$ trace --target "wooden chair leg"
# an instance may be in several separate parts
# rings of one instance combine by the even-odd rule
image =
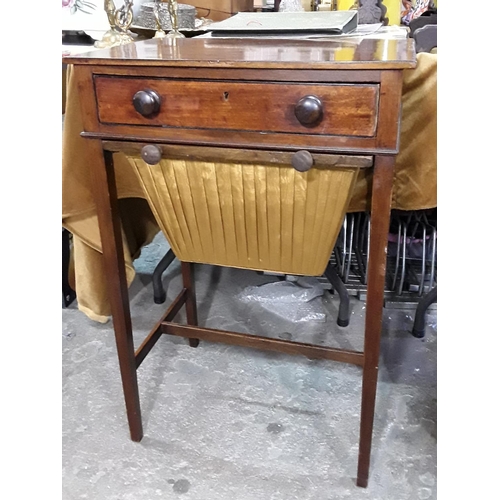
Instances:
[[[369,474],[370,459],[378,372],[385,281],[387,238],[389,227],[392,184],[393,173],[395,158],[388,156],[377,156],[375,159],[373,185],[371,215],[370,243],[368,265],[368,281],[366,307],[364,352],[359,451],[357,479],[357,485],[361,487],[367,487]]]
[[[193,326],[198,326],[197,310],[195,289],[194,276],[194,264],[185,262],[181,262],[181,267],[183,283],[184,288],[187,290],[186,308],[187,324]],[[199,344],[199,339],[193,338],[189,338],[189,345],[196,348]]]

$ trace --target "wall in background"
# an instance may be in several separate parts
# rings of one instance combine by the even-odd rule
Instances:
[[[390,25],[400,25],[401,0],[383,0],[383,4],[387,7],[387,12],[386,17],[388,17]],[[339,10],[347,10],[354,4],[354,0],[338,0],[338,6]]]
[[[386,16],[389,20],[389,25],[400,25],[400,16],[402,4],[402,0],[383,0],[383,4],[387,7],[387,12]],[[354,4],[354,0],[338,0],[338,6],[339,10],[347,10]],[[438,2],[437,0],[434,0],[434,4],[437,9]]]

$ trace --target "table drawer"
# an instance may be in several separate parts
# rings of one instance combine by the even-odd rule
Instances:
[[[99,121],[104,124],[143,125],[161,127],[233,130],[284,133],[299,133],[367,137],[372,137],[376,135],[379,95],[379,84],[338,84],[276,83],[164,79],[103,76],[96,76],[94,80],[98,104]],[[145,99],[145,107],[141,107],[141,99]],[[147,107],[147,115],[141,114]]]

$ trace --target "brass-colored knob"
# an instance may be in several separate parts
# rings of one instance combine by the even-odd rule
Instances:
[[[151,165],[155,165],[159,163],[161,159],[162,155],[162,151],[160,147],[155,145],[145,145],[141,150],[141,157],[147,164]]]
[[[314,165],[314,160],[310,152],[306,150],[298,150],[292,157],[292,162],[291,160],[292,165],[297,171],[301,172],[305,172],[309,170]]]
[[[323,120],[323,104],[319,98],[313,95],[309,95],[301,98],[296,104],[294,109],[297,120],[303,125],[307,127],[313,127],[318,125]]]
[[[155,91],[150,89],[144,89],[146,90],[141,90],[135,93],[133,97],[133,104],[136,111],[142,115],[146,117],[152,116],[157,113],[160,109],[161,102],[161,98],[159,94]]]

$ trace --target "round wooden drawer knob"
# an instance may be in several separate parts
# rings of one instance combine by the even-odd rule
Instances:
[[[292,157],[292,162],[291,160],[292,165],[297,171],[301,172],[305,172],[309,170],[314,165],[314,160],[310,152],[306,150],[300,150],[295,153]]]
[[[303,125],[307,127],[313,127],[319,124],[323,118],[323,106],[321,101],[318,97],[311,95],[302,97],[297,103],[294,110],[297,120]]]
[[[152,116],[157,113],[160,109],[161,102],[161,98],[159,94],[153,90],[147,89],[145,90],[141,90],[135,93],[133,97],[133,104],[136,111],[142,115],[146,117]]]
[[[144,145],[141,151],[141,157],[147,164],[152,165],[157,165],[160,161],[162,156],[162,152],[161,148],[155,145]]]

